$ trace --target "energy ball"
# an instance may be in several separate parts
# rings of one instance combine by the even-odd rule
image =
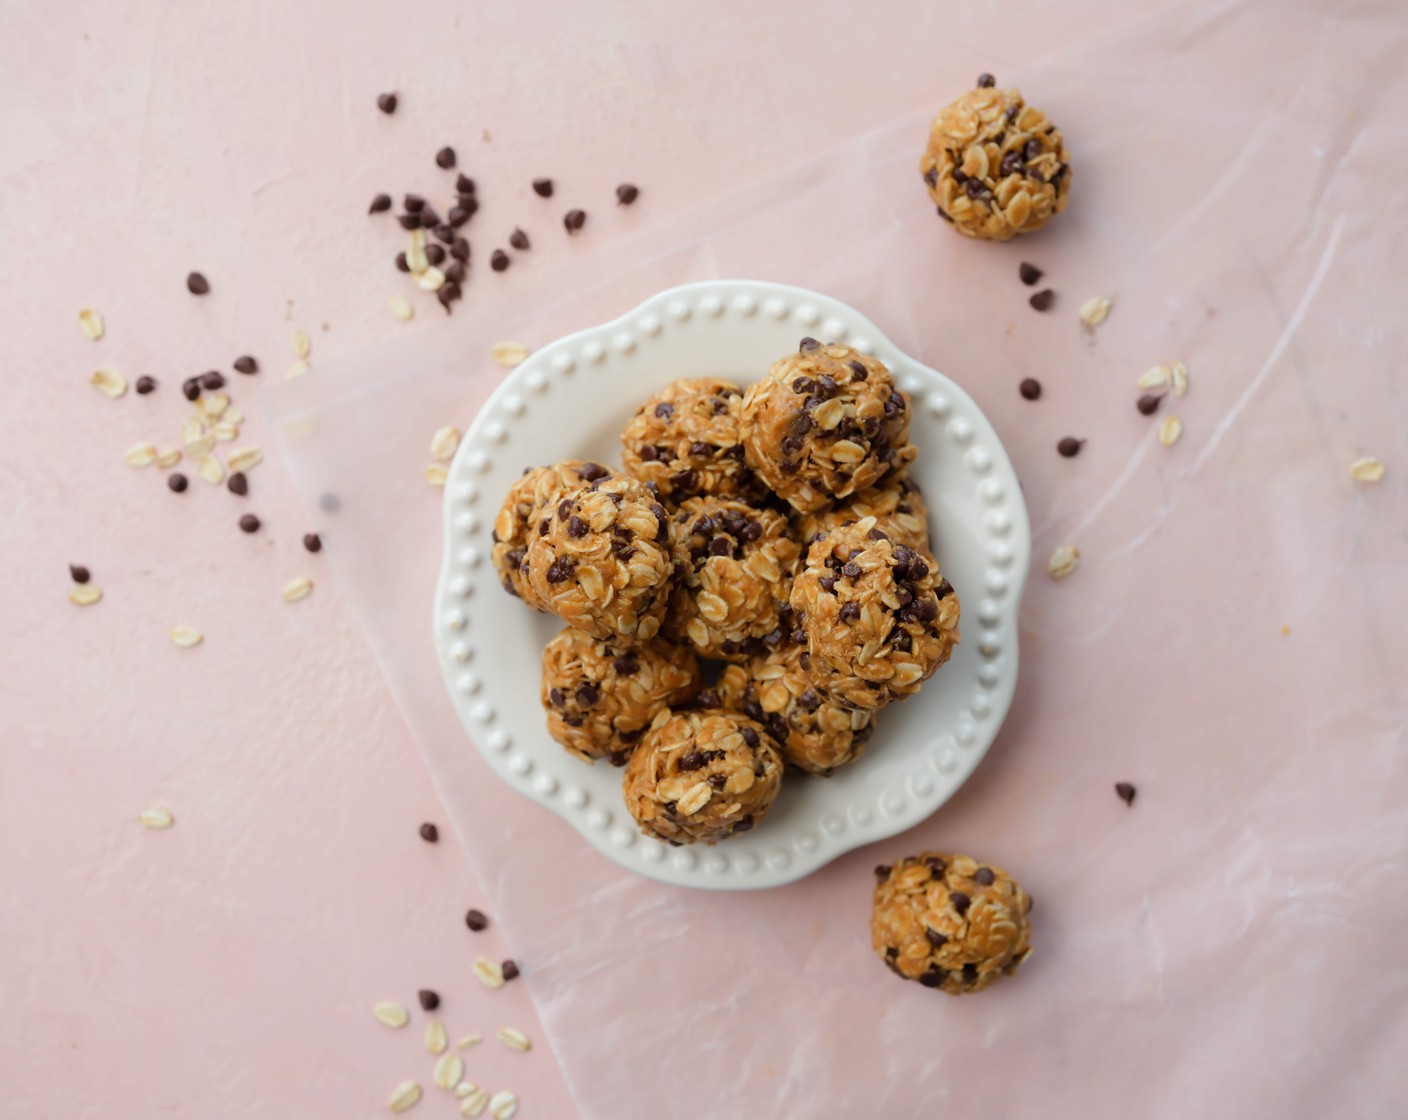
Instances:
[[[1026,104],[1018,90],[990,88],[971,89],[939,112],[932,122],[928,144],[920,162],[920,171],[940,215],[960,233],[971,238],[1001,241],[1037,230],[1066,206],[1071,179],[1067,153],[1059,130],[1039,110]]]
[[[756,509],[738,501],[707,497],[685,499],[674,515],[674,556],[678,580],[670,601],[667,628],[671,637],[690,644],[702,656],[737,661],[763,648],[767,636],[781,633],[789,614],[788,599],[802,549],[788,534],[788,518],[773,509]]]
[[[588,762],[603,757],[615,765],[623,765],[656,715],[666,707],[691,699],[699,683],[697,658],[688,649],[657,639],[641,647],[616,640],[600,641],[581,631],[568,626],[549,642],[543,651],[541,698],[550,734],[571,753]]]
[[[599,464],[578,460],[566,460],[552,465],[527,469],[510,489],[495,519],[492,534],[492,561],[505,591],[539,610],[547,609],[528,584],[526,556],[531,531],[536,531],[535,513],[544,506],[554,505],[565,495],[595,481],[610,477],[614,472]]]
[[[1031,953],[1029,918],[1032,900],[1002,868],[980,864],[966,856],[925,852],[901,860],[892,867],[878,866],[871,931],[873,947],[887,966],[901,977],[955,995],[983,990],[1001,977],[1012,974]]]
[[[727,665],[715,686],[724,706],[743,714],[763,725],[778,743],[785,762],[808,773],[826,777],[838,767],[859,758],[872,734],[875,712],[842,706],[815,685],[803,664],[809,658],[804,646],[788,640],[781,648],[762,654],[744,663]]]
[[[675,845],[697,842],[711,844],[753,828],[771,806],[781,785],[783,762],[774,741],[759,724],[731,712],[694,710],[659,714],[626,764],[622,789],[627,807],[645,834]]]
[[[796,520],[799,538],[807,545],[818,535],[865,517],[875,517],[878,527],[888,534],[892,541],[926,553],[930,551],[927,507],[918,486],[905,476],[887,476],[881,483],[859,492],[829,508],[817,512],[800,515]]]
[[[915,448],[908,441],[910,415],[908,398],[894,386],[889,370],[879,361],[843,345],[823,345],[810,337],[802,339],[798,352],[774,363],[767,377],[749,387],[743,399],[741,429],[747,460],[765,484],[801,512],[815,511],[878,482],[887,475],[901,472],[915,456]]]
[[[891,540],[869,516],[829,532],[809,548],[805,567],[794,583],[790,602],[806,633],[809,653],[808,672],[814,682],[844,705],[872,710],[910,695],[949,658],[959,639],[959,602],[951,584],[942,577],[931,557]]]
[[[751,500],[763,497],[761,485],[746,464],[739,430],[743,391],[731,382],[716,378],[676,380],[641,406],[628,423],[621,436],[624,473],[656,486],[662,500],[672,504],[694,495]]]
[[[671,557],[671,521],[655,496],[642,482],[610,473],[536,511],[526,553],[529,585],[544,607],[574,627],[602,640],[620,636],[643,643],[657,635],[668,602],[673,565]]]

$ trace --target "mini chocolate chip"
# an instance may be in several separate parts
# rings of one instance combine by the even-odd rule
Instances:
[[[226,482],[227,488],[230,492],[238,496],[247,496],[249,489],[247,476],[242,472],[236,471],[229,476]]]
[[[615,767],[623,767],[628,760],[628,756],[626,752],[620,751],[614,751],[609,754],[609,762]]]
[[[421,223],[424,229],[432,229],[441,223],[441,218],[433,208],[427,204],[420,215]]]
[[[698,751],[692,751],[682,756],[679,762],[679,769],[683,771],[693,771],[702,768],[705,764],[705,759],[702,753]]]
[[[453,227],[447,223],[442,223],[434,228],[433,232],[435,237],[445,245],[452,245],[457,236]],[[431,248],[440,248],[437,246],[431,246]]]
[[[932,929],[925,927],[925,931],[926,937],[934,947],[941,947],[946,944],[948,940],[947,936],[942,933]]]
[[[569,556],[558,556],[546,570],[546,579],[549,584],[557,584],[563,582],[571,576],[575,569],[576,560]]]
[[[976,981],[978,975],[977,964],[970,962],[964,964],[962,970],[963,980],[968,983]]]
[[[1042,391],[1042,387],[1039,381],[1033,378],[1024,378],[1019,385],[1019,391],[1021,396],[1026,400],[1033,401],[1040,398]]]
[[[756,730],[751,727],[745,726],[741,728],[740,732],[746,744],[751,747],[759,747],[760,740]]]
[[[408,274],[410,270],[408,261],[405,252],[403,251],[397,253],[394,259],[395,267],[400,271]]]
[[[569,498],[565,498],[560,500],[556,508],[556,514],[559,519],[566,519],[572,514],[573,506],[573,501]]]
[[[585,683],[577,688],[575,695],[577,702],[584,707],[592,707],[600,700],[600,691],[590,683]]]
[[[654,411],[654,415],[658,418],[669,419],[673,414],[674,408],[669,402],[661,402],[656,405]]]
[[[450,255],[456,260],[462,262],[467,261],[470,257],[470,246],[466,239],[462,237],[457,237],[450,247]]]
[[[992,74],[984,72],[978,76],[976,84],[977,88],[991,88],[995,86],[995,78]]]
[[[800,341],[798,349],[802,353],[807,353],[816,350],[821,344],[814,338],[809,336],[804,338]]]
[[[937,168],[931,168],[924,173],[924,179],[927,185],[931,188],[936,187],[938,176]]]
[[[1005,115],[1007,120],[1009,123],[1014,121],[1018,115],[1020,107],[1015,105],[1008,108]]]
[[[707,442],[697,441],[691,444],[690,449],[690,455],[697,457],[705,457],[710,455],[714,449]]]
[[[574,233],[582,229],[585,224],[587,216],[584,210],[574,209],[567,212],[563,220],[564,226],[569,233]]]
[[[155,390],[157,386],[156,380],[149,376],[143,375],[137,379],[135,387],[136,391],[139,395],[145,395],[149,394]]]
[[[851,360],[847,364],[852,373],[852,381],[865,382],[868,377],[868,372],[863,364],[857,360]]]
[[[594,462],[586,462],[576,469],[578,474],[584,481],[590,483],[608,477],[611,473],[609,469]]]
[[[966,913],[971,904],[971,899],[966,893],[960,892],[952,892],[950,898],[955,910],[960,916]]]
[[[173,492],[182,493],[187,489],[188,481],[185,475],[178,472],[173,472],[167,479],[168,486]]]
[[[1034,138],[1028,141],[1024,149],[1024,157],[1027,161],[1031,161],[1040,157],[1043,153],[1043,149],[1040,141]]]
[[[723,790],[727,780],[724,774],[711,774],[706,780],[709,786],[716,790]]]
[[[841,569],[843,575],[850,579],[854,579],[860,576],[862,570],[858,565],[853,562],[847,562]]]
[[[1118,796],[1128,805],[1132,805],[1137,793],[1136,787],[1132,783],[1122,781],[1115,784],[1115,790]]]
[[[1033,286],[1043,277],[1043,271],[1030,263],[1025,262],[1021,262],[1019,266],[1019,277],[1022,283],[1028,286]]]
[[[995,873],[989,868],[985,867],[981,867],[974,873],[974,878],[977,883],[986,886],[992,885],[995,881]]]
[[[91,577],[90,570],[85,566],[81,565],[69,564],[69,572],[71,577],[75,583],[82,584],[88,583]]]
[[[566,696],[562,689],[555,687],[549,690],[549,699],[554,706],[560,708],[564,707],[566,702]]]
[[[456,180],[456,191],[460,194],[473,194],[477,188],[474,180],[462,173],[458,173]]]
[[[439,1007],[441,1002],[439,995],[432,990],[426,989],[421,989],[417,994],[420,1005],[425,1012],[433,1011]],[[434,826],[423,826],[423,830],[427,827],[433,828]]]
[[[841,606],[838,617],[841,622],[846,623],[854,622],[859,618],[860,610],[859,605],[854,602],[847,602]]]
[[[374,214],[389,211],[392,206],[392,198],[388,195],[383,193],[375,196],[370,204],[368,214]]]
[[[1151,415],[1159,409],[1164,394],[1145,394],[1140,397],[1136,403],[1136,407],[1139,413],[1146,416]]]
[[[385,114],[393,114],[396,110],[398,102],[396,93],[382,93],[377,98],[377,107]]]
[[[520,974],[520,968],[511,958],[502,962],[501,969],[502,974],[505,981],[510,981],[516,979]]]
[[[456,154],[453,148],[449,146],[445,146],[437,152],[435,159],[436,165],[445,170],[454,169],[456,162]]]
[[[305,550],[311,553],[321,552],[322,544],[319,534],[315,533],[308,533],[303,536],[302,541]]]
[[[253,533],[259,530],[261,523],[258,517],[250,512],[240,517],[238,523],[240,529],[246,533]]]
[[[755,822],[753,818],[749,817],[745,817],[735,824],[732,829],[733,833],[745,832],[751,830],[754,826]]]
[[[536,194],[544,198],[548,198],[552,197],[554,190],[554,186],[553,181],[549,178],[539,178],[532,181],[532,188]]]
[[[935,593],[938,600],[946,598],[954,592],[953,586],[946,577],[944,578],[937,587]]]
[[[868,539],[877,540],[889,540],[888,534],[878,528],[873,528],[867,533]]]
[[[486,915],[481,911],[477,909],[471,909],[467,911],[465,918],[465,923],[470,930],[477,932],[481,931],[487,928],[489,921]]]
[[[1055,292],[1051,289],[1044,289],[1037,292],[1030,297],[1029,303],[1032,308],[1040,312],[1044,312],[1050,309],[1054,302],[1055,298]]]
[[[407,193],[403,198],[403,209],[409,213],[419,213],[423,211],[426,204],[424,198],[418,195]]]
[[[397,220],[399,225],[405,230],[412,231],[421,227],[422,222],[420,214],[410,213],[406,213],[398,216]]]
[[[444,262],[446,256],[446,252],[442,245],[434,244],[429,244],[425,250],[427,259],[431,265],[437,266]]]
[[[419,829],[419,835],[426,843],[434,843],[438,842],[439,836],[437,827],[434,823],[426,822],[421,825]]]
[[[588,523],[576,515],[572,515],[568,520],[567,531],[569,536],[575,539],[579,539],[585,536],[589,530]]]
[[[624,655],[616,658],[613,662],[613,667],[618,675],[627,676],[634,675],[639,669],[639,663],[637,659],[628,655]]]
[[[620,205],[631,205],[639,197],[639,189],[633,185],[628,183],[619,185],[616,189],[616,196]]]
[[[509,238],[509,242],[512,248],[522,251],[530,249],[530,242],[527,234],[520,228],[515,228]]]
[[[245,355],[236,359],[233,363],[233,367],[237,372],[247,375],[252,375],[258,371],[258,365],[256,361],[252,356]]]
[[[929,988],[940,988],[946,978],[946,972],[936,968],[932,968],[922,974],[918,979],[922,986]]]
[[[990,194],[990,192],[981,179],[974,177],[970,177],[965,181],[964,186],[965,191],[970,199],[977,199]]]
[[[506,270],[510,264],[510,259],[507,253],[500,249],[496,249],[491,253],[490,264],[493,271],[500,272]]]
[[[208,281],[204,275],[198,272],[190,272],[186,279],[186,285],[190,293],[197,295],[209,294],[210,286]]]
[[[447,216],[448,223],[453,229],[458,229],[468,222],[478,210],[479,204],[477,198],[469,197],[460,201],[456,206],[452,207]]]
[[[708,549],[709,553],[714,556],[732,556],[733,544],[726,537],[720,536],[712,539],[709,544]]]
[[[792,383],[791,387],[793,392],[799,394],[810,394],[816,386],[810,378],[804,377],[797,377]]]
[[[709,688],[701,691],[696,698],[696,707],[703,708],[716,708],[720,706],[720,701],[718,693],[715,689]]]
[[[1085,441],[1067,436],[1058,441],[1057,448],[1058,452],[1062,457],[1071,458],[1075,457],[1080,451]]]
[[[819,577],[818,582],[819,586],[825,591],[831,594],[835,594],[834,590],[836,579],[833,577]]]
[[[946,222],[952,224],[954,220],[940,205],[937,209],[937,213],[940,218]]]
[[[1016,151],[1009,151],[1002,158],[999,168],[999,174],[1005,177],[1016,173],[1022,169],[1022,156]]]
[[[215,371],[210,371],[200,376],[199,381],[202,390],[215,391],[225,386],[225,378],[219,373]]]

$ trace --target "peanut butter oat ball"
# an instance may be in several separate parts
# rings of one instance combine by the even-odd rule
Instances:
[[[769,809],[779,790],[784,766],[776,745],[759,724],[731,712],[691,710],[659,714],[626,764],[623,785],[625,804],[645,834],[676,845],[696,842],[710,844],[753,828]]]
[[[808,656],[804,646],[789,639],[778,649],[755,657],[744,663],[727,665],[715,686],[723,704],[763,725],[779,745],[785,762],[813,775],[829,776],[836,768],[859,758],[871,736],[875,712],[842,706],[814,684],[802,663]]]
[[[678,580],[670,602],[666,629],[674,639],[690,644],[700,655],[737,661],[764,648],[764,639],[790,627],[788,601],[792,581],[801,557],[801,546],[790,537],[787,517],[771,508],[755,509],[739,501],[704,497],[684,500],[674,515],[674,555]]]
[[[813,511],[873,485],[889,474],[901,472],[914,457],[915,449],[908,441],[910,417],[908,398],[894,386],[889,370],[880,362],[843,345],[825,345],[804,337],[797,353],[775,362],[767,376],[747,389],[742,406],[742,432],[747,460],[765,484],[799,511]]]
[[[526,554],[529,585],[544,607],[574,627],[600,639],[622,637],[645,643],[657,634],[667,605],[672,574],[671,521],[653,493],[635,479],[608,474],[536,511]]]
[[[967,856],[925,852],[876,869],[877,879],[871,928],[873,948],[888,967],[902,977],[956,995],[983,990],[1002,976],[1011,975],[1031,953],[1029,919],[1032,900],[1006,872],[992,865],[981,865]]]
[[[544,506],[554,505],[566,494],[594,481],[609,477],[614,472],[599,464],[578,460],[565,460],[553,465],[526,469],[510,489],[495,519],[492,534],[492,560],[505,591],[520,598],[538,610],[546,609],[528,584],[526,554],[531,530],[535,533],[538,522],[533,515]]]
[[[1036,108],[1026,104],[1018,90],[980,87],[964,94],[936,115],[919,168],[940,215],[966,237],[1002,241],[1039,229],[1066,206],[1071,179],[1067,153],[1059,130]]]
[[[800,515],[794,519],[802,542],[809,545],[818,534],[823,534],[839,526],[868,517],[874,517],[879,528],[888,534],[892,541],[926,553],[930,551],[927,507],[918,486],[906,476],[887,476],[882,482],[820,511]]]
[[[619,766],[625,762],[656,715],[669,706],[689,700],[697,689],[699,677],[698,661],[691,651],[658,638],[642,646],[616,639],[601,641],[569,626],[548,643],[543,652],[541,697],[550,734],[571,753],[588,762],[602,757]]]
[[[655,484],[661,499],[669,505],[695,495],[752,500],[762,497],[762,487],[745,462],[740,430],[743,391],[731,382],[717,378],[676,380],[641,406],[628,423],[621,436],[624,472],[642,481]]]
[[[805,567],[794,583],[791,604],[807,634],[809,658],[807,668],[812,680],[843,704],[872,710],[910,695],[949,658],[959,639],[959,602],[951,584],[941,576],[932,557],[895,542],[868,517],[831,531],[809,548]]]

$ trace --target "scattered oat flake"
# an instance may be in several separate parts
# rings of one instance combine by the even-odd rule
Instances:
[[[461,1080],[454,1088],[454,1092],[457,1097],[468,1097],[479,1089],[478,1085],[472,1081],[468,1080]]]
[[[69,600],[76,605],[85,606],[97,603],[102,597],[102,593],[98,586],[90,582],[82,584],[74,584],[68,595]]]
[[[451,427],[443,427],[435,433],[430,444],[431,457],[438,461],[447,461],[452,459],[459,446],[461,435],[458,429]]]
[[[177,647],[188,648],[201,644],[203,640],[203,635],[200,631],[188,626],[177,626],[170,631],[170,639]]]
[[[1283,624],[1280,629],[1280,633],[1284,636],[1289,636],[1290,632],[1290,628],[1289,625],[1285,625]]]
[[[388,1107],[392,1113],[404,1113],[417,1104],[421,1100],[422,1090],[418,1083],[411,1081],[404,1081],[394,1089],[388,1100]]]
[[[488,1092],[474,1085],[472,1090],[465,1095],[460,1105],[460,1111],[462,1116],[470,1118],[476,1118],[482,1115],[488,1106],[490,1099]]]
[[[126,452],[124,457],[127,464],[133,467],[144,467],[149,466],[157,460],[157,448],[149,442],[145,442],[134,445]]]
[[[213,438],[220,442],[231,442],[239,436],[239,425],[227,419],[222,419],[215,424],[211,430]]]
[[[472,967],[477,978],[487,987],[498,988],[504,985],[504,979],[501,966],[484,957],[480,957],[474,963]]]
[[[102,368],[95,371],[90,378],[90,385],[105,395],[115,399],[123,395],[127,389],[127,382],[122,376],[108,369]]]
[[[443,1024],[437,1020],[433,1020],[427,1023],[424,1034],[424,1043],[426,1048],[430,1053],[438,1055],[444,1053],[448,1045],[447,1033]]]
[[[155,462],[159,468],[166,469],[175,465],[182,459],[182,454],[179,449],[173,448],[158,453]]]
[[[440,1088],[449,1090],[454,1088],[462,1079],[464,1072],[464,1061],[458,1054],[452,1052],[443,1054],[435,1064],[433,1074],[434,1083]]]
[[[301,329],[296,329],[292,334],[292,347],[295,358],[304,359],[308,357],[311,351],[311,341],[307,332]]]
[[[1047,571],[1050,576],[1057,579],[1066,577],[1074,571],[1079,563],[1080,557],[1079,550],[1073,545],[1061,545],[1053,552],[1047,563]]]
[[[405,1026],[409,1021],[409,1015],[404,1005],[391,1001],[376,1003],[373,1009],[373,1013],[378,1022],[395,1029],[399,1029]]]
[[[505,1027],[498,1030],[497,1035],[498,1040],[505,1046],[511,1049],[525,1052],[531,1049],[531,1041],[526,1034],[514,1028]]]
[[[425,466],[423,473],[426,481],[433,486],[442,487],[446,484],[448,476],[448,469],[442,464],[437,463]]]
[[[529,351],[522,343],[507,341],[495,344],[491,350],[491,356],[496,363],[509,368],[516,366],[527,358]]]
[[[1178,417],[1169,414],[1161,423],[1158,430],[1158,440],[1164,447],[1170,447],[1179,440],[1182,432],[1182,425]]]
[[[92,308],[83,308],[77,313],[77,317],[80,331],[89,339],[95,341],[103,337],[105,330],[104,320],[101,314]]]
[[[446,278],[444,273],[438,268],[434,266],[429,266],[417,276],[416,283],[423,289],[429,291],[437,291],[444,285]]]
[[[406,255],[408,268],[411,273],[418,276],[430,267],[426,250],[426,234],[424,229],[419,228],[410,232],[408,249]]]
[[[307,372],[311,367],[306,360],[299,359],[290,365],[285,375],[285,379],[292,379],[300,376]]]
[[[1354,479],[1364,482],[1378,482],[1385,476],[1385,465],[1377,458],[1366,456],[1356,459],[1351,465],[1351,474]]]
[[[458,1049],[465,1050],[479,1044],[482,1040],[482,1036],[478,1034],[470,1034],[460,1038],[456,1044]]]
[[[206,420],[211,421],[219,418],[229,406],[229,396],[223,393],[216,392],[203,394],[197,399],[196,406],[198,410]]]
[[[227,461],[232,471],[247,472],[262,461],[262,453],[257,446],[233,450],[228,456]]]
[[[234,424],[239,424],[243,422],[245,418],[243,414],[236,408],[231,405],[223,414],[222,419]]]
[[[162,830],[170,828],[174,823],[174,817],[169,810],[161,807],[154,807],[143,811],[139,815],[140,822],[146,827],[151,829]]]
[[[1170,368],[1171,381],[1175,395],[1180,398],[1186,396],[1188,389],[1188,372],[1186,364],[1180,361],[1175,361]]]
[[[197,464],[197,471],[203,479],[212,484],[219,484],[225,477],[224,469],[219,460],[209,454],[192,454]]]
[[[494,1094],[491,1098],[489,1104],[489,1111],[494,1120],[511,1120],[518,1110],[518,1099],[514,1093],[506,1090]]]
[[[409,320],[413,318],[414,314],[414,309],[410,303],[402,296],[397,295],[391,297],[389,301],[389,305],[392,312],[399,318],[403,320]]]
[[[305,577],[297,577],[285,585],[282,592],[283,599],[290,603],[299,601],[308,597],[314,588],[311,580]]]
[[[1137,387],[1145,390],[1158,388],[1168,385],[1171,375],[1169,367],[1159,365],[1151,368],[1143,373],[1137,381]]]
[[[1107,297],[1093,296],[1086,300],[1079,309],[1079,317],[1084,324],[1092,328],[1099,325],[1107,318],[1112,306],[1111,300]]]

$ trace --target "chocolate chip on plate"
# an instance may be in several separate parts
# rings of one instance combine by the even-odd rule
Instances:
[[[209,282],[203,274],[194,271],[189,273],[186,279],[186,285],[190,293],[197,295],[202,295],[207,294],[210,290]]]
[[[530,242],[527,234],[520,228],[515,228],[509,238],[509,242],[512,248],[522,251],[530,248]]]
[[[1030,306],[1037,311],[1042,312],[1049,310],[1054,303],[1055,295],[1053,289],[1044,289],[1033,294],[1029,300]]]
[[[1041,396],[1042,388],[1040,382],[1033,378],[1024,378],[1019,385],[1019,392],[1024,399],[1031,401],[1037,400]]]
[[[639,189],[632,184],[627,183],[619,185],[616,189],[616,194],[619,205],[630,205],[636,201],[639,196]]]
[[[453,148],[449,146],[445,146],[436,153],[435,162],[440,168],[448,170],[454,168],[456,164],[456,154]]]
[[[478,932],[487,928],[489,924],[489,920],[483,912],[477,909],[471,909],[466,912],[465,921],[468,928],[473,931]]]
[[[1075,457],[1080,451],[1085,441],[1068,436],[1063,438],[1058,442],[1057,447],[1058,452],[1062,457],[1071,458]]]
[[[582,229],[585,224],[587,215],[583,210],[578,209],[574,209],[567,212],[563,219],[564,225],[569,233],[574,233]]]
[[[1043,275],[1043,271],[1030,263],[1025,262],[1021,262],[1019,266],[1019,277],[1022,283],[1028,286],[1033,286],[1040,280]]]
[[[532,188],[536,194],[543,198],[548,198],[552,197],[554,189],[553,179],[547,178],[539,178],[532,181]]]
[[[428,843],[434,843],[438,842],[439,836],[437,827],[434,823],[426,822],[419,827],[419,834],[422,840]]]
[[[1136,796],[1137,791],[1135,786],[1128,782],[1121,781],[1115,784],[1115,790],[1118,796],[1128,805],[1132,806]]]
[[[398,103],[397,95],[394,93],[382,93],[377,98],[377,107],[385,114],[392,114],[396,111]]]

